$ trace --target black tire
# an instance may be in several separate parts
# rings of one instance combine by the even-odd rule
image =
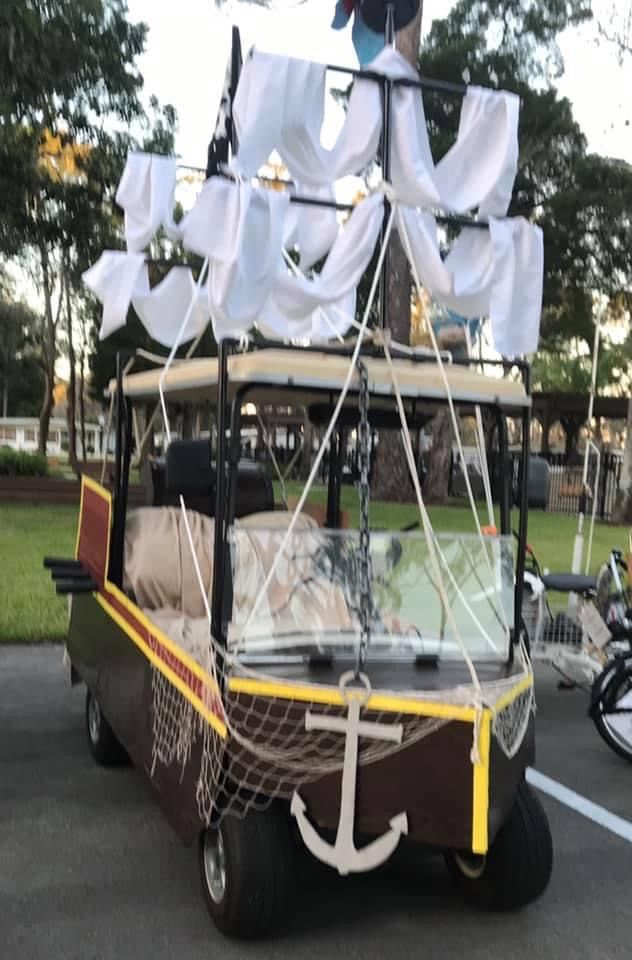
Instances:
[[[632,657],[620,657],[609,663],[595,681],[592,689],[590,713],[599,734],[607,745],[619,756],[632,763],[632,734],[629,740],[622,731],[615,729],[611,721],[621,697],[632,690]]]
[[[553,862],[553,846],[548,820],[539,799],[523,779],[520,785],[511,811],[485,857],[449,852],[446,856],[448,868],[465,898],[479,906],[493,910],[507,911],[519,909],[534,901],[545,891],[551,877]]]
[[[85,715],[86,732],[90,751],[97,764],[106,767],[120,766],[129,764],[129,757],[104,716],[98,703],[92,692],[88,689],[86,694]]]
[[[282,805],[274,805],[264,811],[249,810],[243,818],[227,815],[222,819],[217,827],[213,826],[202,832],[199,839],[199,865],[203,891],[208,909],[217,928],[227,936],[244,940],[268,935],[278,930],[289,913],[291,901],[295,888],[295,854],[292,839],[289,811]],[[210,863],[218,843],[223,846],[224,883],[214,887]]]

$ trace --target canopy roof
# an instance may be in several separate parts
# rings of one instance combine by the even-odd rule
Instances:
[[[284,349],[267,349],[232,355],[228,359],[229,397],[239,389],[249,387],[244,400],[269,403],[288,402],[290,392],[294,403],[309,404],[321,399],[323,392],[339,393],[347,376],[350,360],[348,356],[290,348]],[[482,375],[465,366],[445,364],[451,394],[455,402],[469,404],[494,404],[506,408],[522,408],[530,406],[531,400],[521,382]],[[172,400],[193,402],[216,399],[219,369],[217,357],[176,361],[166,374],[163,387],[166,395]],[[438,362],[431,360],[422,362],[398,358],[393,361],[402,397],[443,402],[448,398]],[[128,375],[124,379],[124,393],[132,399],[150,399],[158,396],[160,378],[163,371],[158,369]],[[375,397],[393,397],[393,389],[388,365],[385,359],[364,358],[367,366],[370,392]],[[352,390],[357,391],[359,380],[356,372],[352,381]],[[113,379],[108,386],[109,393],[115,392],[116,383]]]

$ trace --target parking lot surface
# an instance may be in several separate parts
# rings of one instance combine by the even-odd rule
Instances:
[[[629,960],[632,954],[630,881],[632,877],[632,844],[548,796],[543,797],[554,837],[555,867],[550,888],[540,902],[514,915],[485,914],[461,903],[439,857],[402,853],[381,872],[345,880],[305,859],[301,870],[297,903],[284,933],[275,939],[248,944],[225,940],[213,927],[201,896],[196,850],[183,848],[164,820],[143,777],[132,769],[104,770],[95,765],[88,752],[83,725],[83,690],[68,688],[60,647],[0,647],[0,959],[11,960],[190,960],[213,957],[309,960],[345,956],[345,960],[398,957],[457,958],[497,960]],[[538,724],[538,770],[620,817],[632,821],[632,766],[615,756],[600,739],[586,714],[587,694],[557,691],[555,674],[539,668],[537,676]]]

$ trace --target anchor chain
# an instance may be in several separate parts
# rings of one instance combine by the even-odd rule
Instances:
[[[356,664],[355,676],[358,678],[364,667],[370,641],[372,612],[371,589],[371,567],[369,514],[370,492],[370,439],[368,413],[369,413],[368,371],[365,363],[359,358],[357,364],[360,382],[359,401],[358,446],[358,489],[360,505],[360,525],[358,555],[360,598],[360,617],[361,635]]]

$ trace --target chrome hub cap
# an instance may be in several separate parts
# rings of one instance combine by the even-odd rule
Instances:
[[[93,743],[97,744],[100,738],[101,718],[101,714],[99,706],[94,696],[90,696],[88,707],[88,725],[90,737]]]
[[[224,845],[221,830],[208,828],[205,833],[203,853],[206,884],[213,902],[219,904],[224,898],[226,886],[226,870]]]

